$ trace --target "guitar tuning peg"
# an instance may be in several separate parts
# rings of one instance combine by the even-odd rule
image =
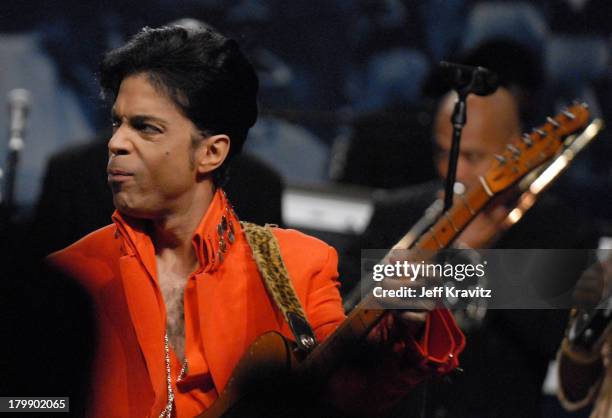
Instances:
[[[506,162],[506,158],[503,156],[499,154],[494,154],[494,158],[501,164],[499,165],[504,165]]]
[[[515,146],[511,144],[509,144],[508,143],[507,148],[510,152],[512,152],[515,157],[519,157],[521,154],[521,150],[519,149]]]
[[[576,105],[584,107],[585,109],[589,109],[589,105],[585,102],[581,100],[577,99],[575,99],[574,101],[573,99],[573,104]]]
[[[549,116],[546,119],[548,123],[549,123],[556,129],[560,128],[561,125],[554,119]]]
[[[521,139],[524,144],[528,147],[530,147],[533,145],[533,141],[529,135],[525,133],[525,134],[522,135]]]
[[[545,138],[547,135],[548,134],[544,131],[540,129],[536,128],[534,128],[533,131],[534,132],[538,134],[541,138]]]
[[[565,108],[560,112],[564,115],[568,118],[568,119],[573,120],[577,117],[566,108]]]
[[[583,101],[584,100],[575,99],[573,102],[574,105],[576,106],[580,106],[587,110],[588,110],[590,106],[589,106],[587,102]]]

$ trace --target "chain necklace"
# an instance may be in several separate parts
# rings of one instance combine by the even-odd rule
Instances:
[[[166,332],[164,339],[165,363],[166,368],[167,386],[167,402],[166,406],[158,418],[171,418],[174,404],[174,392],[172,388],[171,373],[170,357],[169,348],[169,340]],[[187,359],[184,360],[181,370],[177,379],[177,383],[182,380],[186,373],[187,369]]]
[[[225,212],[222,216],[217,228],[217,232],[219,240],[219,247],[217,251],[216,258],[219,264],[223,262],[225,253],[227,252],[229,245],[233,244],[236,238],[234,227],[232,219],[238,219],[224,191],[221,190],[225,207]],[[169,341],[167,332],[164,337],[164,342],[167,391],[167,403],[165,408],[161,413],[159,418],[171,418],[174,405],[175,394],[172,388],[171,373],[169,346]],[[181,370],[177,379],[177,383],[183,379],[187,371],[187,359],[184,360]],[[229,244],[226,244],[226,239]]]

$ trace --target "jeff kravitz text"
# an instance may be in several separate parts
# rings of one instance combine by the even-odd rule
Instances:
[[[491,289],[485,289],[478,286],[471,289],[460,289],[453,286],[437,286],[432,288],[420,287],[415,288],[413,287],[402,286],[397,289],[385,289],[380,286],[378,286],[373,289],[373,295],[378,298],[383,298],[387,297],[394,298],[472,298],[491,298]]]
[[[479,285],[471,285],[468,280],[473,278],[476,283],[486,275],[487,260],[477,263],[463,263],[459,264],[399,261],[392,263],[383,263],[375,264],[372,271],[372,279],[377,284],[372,289],[373,296],[378,299],[391,298],[408,299],[412,298],[443,299],[461,299],[492,298],[492,290]],[[433,284],[445,281],[444,285],[433,286]]]

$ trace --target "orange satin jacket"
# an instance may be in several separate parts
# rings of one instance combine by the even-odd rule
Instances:
[[[166,310],[157,279],[155,250],[141,223],[114,212],[113,223],[90,234],[68,247],[49,256],[50,262],[78,280],[93,297],[98,324],[97,351],[95,357],[89,416],[109,418],[118,417],[158,417],[167,402],[167,385],[164,344]],[[257,337],[273,329],[293,340],[291,331],[266,291],[239,223],[223,192],[218,190],[193,236],[193,244],[201,266],[187,278],[184,294],[185,335],[185,355],[188,362],[188,372],[176,387],[176,382],[181,365],[171,349],[172,380],[175,394],[175,411],[178,418],[194,417],[211,405],[229,380],[232,370],[248,347]],[[273,232],[279,243],[282,256],[309,321],[319,341],[331,333],[344,318],[337,276],[337,254],[333,248],[318,240],[296,231],[274,228]],[[443,362],[450,368],[456,366],[456,354],[462,350],[464,341],[456,342],[457,330],[440,329],[429,332],[430,323],[426,334],[435,336],[439,352],[446,353]]]

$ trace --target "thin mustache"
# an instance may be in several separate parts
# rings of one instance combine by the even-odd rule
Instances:
[[[110,175],[133,175],[133,173],[120,169],[108,167],[107,172]]]

